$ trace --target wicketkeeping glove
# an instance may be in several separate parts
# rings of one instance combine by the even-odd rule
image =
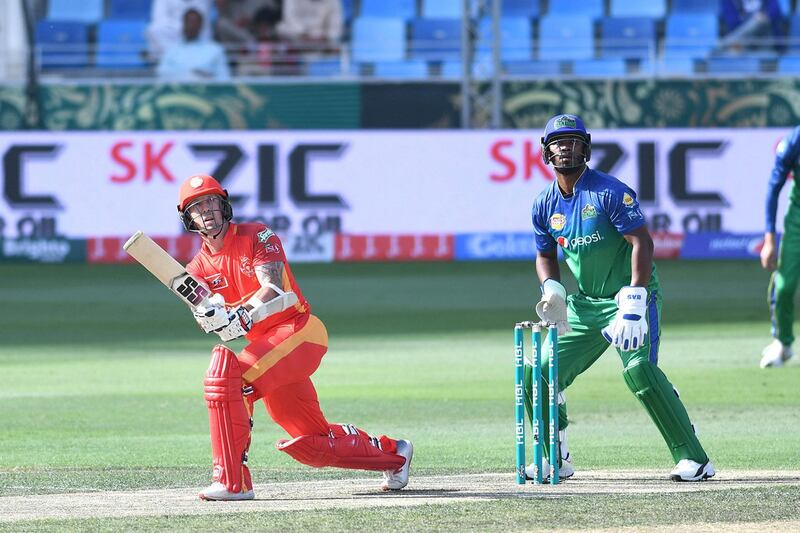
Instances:
[[[616,301],[618,308],[616,316],[612,322],[602,330],[602,334],[610,344],[624,351],[634,351],[643,345],[648,329],[646,317],[647,305],[647,290],[643,287],[626,286],[621,289],[616,296]]]
[[[555,280],[551,279],[546,279],[542,285],[542,299],[537,304],[535,309],[541,320],[550,324],[556,325],[558,330],[558,335],[562,335],[573,330],[567,320],[566,290],[562,284]]]

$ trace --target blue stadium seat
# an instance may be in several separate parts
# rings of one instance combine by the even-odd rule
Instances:
[[[532,29],[531,20],[526,17],[501,17],[500,22],[501,41],[500,46],[502,60],[530,60],[532,56]],[[479,37],[477,45],[477,56],[482,57],[491,57],[493,38],[492,31],[493,19],[482,19],[479,24]]]
[[[361,0],[360,13],[360,17],[384,17],[410,19],[416,17],[416,0]]]
[[[438,18],[442,19],[451,18],[455,18],[459,19],[462,15],[462,0],[422,0],[422,17],[427,18]]]
[[[789,74],[796,76],[800,73],[800,56],[783,56],[779,58],[776,69],[778,73]]]
[[[542,60],[554,60],[587,59],[594,57],[594,29],[592,17],[572,15],[547,15],[539,19],[539,43],[538,58]]]
[[[715,56],[707,59],[707,72],[711,74],[753,74],[761,72],[761,60],[759,57],[745,56]]]
[[[789,40],[788,52],[796,55],[800,53],[800,14],[794,14],[789,17],[789,27],[787,36]]]
[[[696,71],[696,65],[697,61],[693,58],[689,57],[674,57],[664,56],[656,64],[657,71],[660,75],[689,77],[694,75]]]
[[[720,12],[720,0],[672,0],[670,14],[698,13],[711,14],[718,15]]]
[[[611,0],[609,15],[613,17],[642,17],[661,18],[666,15],[666,0]]]
[[[43,69],[76,68],[85,68],[88,64],[88,25],[80,22],[40,20],[37,24],[35,34],[35,40],[40,52],[40,64]]]
[[[439,77],[451,79],[460,79],[463,74],[462,70],[463,66],[461,60],[449,60],[441,62]],[[492,74],[492,66],[485,63],[476,62],[473,66],[472,75],[473,79],[485,79]]]
[[[456,59],[460,59],[461,37],[461,19],[418,18],[411,22],[410,54],[412,58],[433,61],[440,61]]]
[[[577,2],[574,0],[550,0],[548,11],[548,15],[576,15],[584,17],[588,16],[595,19],[605,16],[605,0],[582,0]]]
[[[551,75],[556,76],[563,73],[562,62],[554,60],[539,60],[535,61],[509,61],[504,63],[504,67],[505,71],[508,75],[515,76]]]
[[[80,22],[88,24],[95,23],[104,18],[104,0],[48,0],[47,19],[53,21],[63,21]]]
[[[541,15],[541,0],[501,0],[501,17],[520,17],[535,18]]]
[[[664,40],[664,55],[670,57],[700,57],[705,55],[715,47],[718,41],[719,29],[719,20],[717,14],[691,13],[681,13],[667,16]]]
[[[403,19],[385,18],[360,17],[355,19],[353,23],[351,44],[353,60],[357,62],[390,61],[397,61],[405,59],[406,53],[406,25]]]
[[[141,20],[149,21],[151,14],[151,10],[152,0],[109,0],[109,10],[107,18],[112,19]]]
[[[147,66],[144,55],[146,48],[145,30],[148,24],[147,20],[106,20],[99,23],[97,34],[97,54],[95,60],[96,66],[100,68],[119,69],[143,68]]]
[[[603,58],[601,59],[591,59],[577,60],[573,62],[573,74],[580,76],[621,76],[625,75],[627,70],[625,60],[621,58]]]
[[[342,0],[342,10],[343,16],[345,23],[352,21],[355,15],[355,0]]]
[[[411,79],[426,79],[428,76],[428,63],[420,60],[408,60],[410,61],[387,62],[378,62],[374,63],[373,75],[376,77],[388,78]]]
[[[655,20],[645,17],[612,17],[601,20],[601,55],[605,57],[640,58],[655,57],[656,51],[656,41]]]
[[[328,77],[345,75],[350,74],[339,59],[315,58],[309,58],[306,62],[306,74],[310,76],[319,77]]]

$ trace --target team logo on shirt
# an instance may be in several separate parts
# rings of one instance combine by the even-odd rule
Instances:
[[[267,241],[274,233],[271,229],[267,228],[257,234],[258,240],[259,238],[259,242],[266,243]]]
[[[271,243],[266,243],[264,247],[267,253],[278,253],[280,252],[280,248],[277,244]]]
[[[586,220],[592,218],[596,218],[597,214],[595,207],[591,204],[587,204],[581,211],[581,216],[582,220]]]
[[[623,204],[628,207],[630,207],[634,204],[634,200],[633,199],[628,193],[624,193],[623,196]]]
[[[558,231],[564,228],[566,222],[566,218],[563,214],[557,213],[550,216],[550,225],[553,230]]]
[[[250,258],[246,256],[240,256],[240,270],[245,276],[249,277],[253,277],[255,274],[252,264],[252,262]]]
[[[213,291],[217,291],[228,287],[228,283],[226,278],[220,273],[217,273],[210,276],[204,278],[208,285]]]

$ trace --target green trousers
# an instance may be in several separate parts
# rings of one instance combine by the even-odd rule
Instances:
[[[772,336],[778,339],[785,345],[791,345],[794,340],[793,326],[795,313],[794,306],[794,300],[800,274],[800,208],[791,202],[784,219],[784,230],[780,244],[777,269],[772,275],[768,290],[768,294],[772,325]]]
[[[696,437],[685,408],[672,385],[657,365],[660,336],[661,299],[657,286],[649,288],[647,312],[648,335],[643,346],[632,352],[617,351],[623,366],[623,377],[628,387],[639,400],[659,430],[676,463],[682,459],[691,459],[701,464],[709,458]],[[558,343],[559,390],[566,390],[579,375],[589,368],[610,347],[600,331],[616,317],[617,307],[613,298],[592,298],[578,294],[568,296],[568,318],[573,331],[561,336]],[[549,350],[542,349],[542,371],[539,377],[543,393],[542,409],[544,422],[542,435],[546,451],[549,445],[549,409],[546,392],[548,388],[547,371],[549,360]],[[532,366],[525,365],[525,401],[528,418],[532,418],[531,387],[532,383]],[[559,405],[559,428],[564,429],[568,426],[567,407],[565,403]]]

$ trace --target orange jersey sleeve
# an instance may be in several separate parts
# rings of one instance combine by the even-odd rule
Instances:
[[[283,278],[273,283],[285,291],[294,291],[298,298],[298,303],[283,312],[270,316],[254,325],[247,337],[252,340],[278,324],[282,323],[301,313],[310,313],[310,306],[303,296],[287,262],[283,246],[278,236],[264,225],[255,223],[237,224],[232,223],[225,237],[222,250],[214,254],[205,244],[187,266],[187,271],[205,282],[212,292],[222,294],[228,307],[236,307],[245,303],[261,286],[256,276],[255,267],[272,262],[283,262]]]

